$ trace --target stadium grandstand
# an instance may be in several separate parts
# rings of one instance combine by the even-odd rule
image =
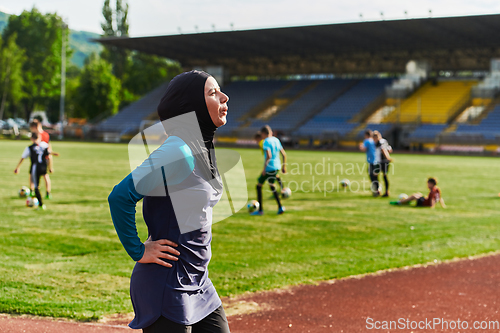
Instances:
[[[185,34],[148,37],[115,37],[98,39],[100,43],[163,56],[179,61],[186,70],[197,68],[212,72],[230,98],[229,104],[228,123],[218,131],[218,140],[228,142],[249,143],[254,133],[267,123],[280,134],[288,144],[321,147],[356,147],[365,128],[380,130],[397,148],[453,150],[453,145],[472,146],[471,151],[500,151],[500,59],[500,35],[495,33],[500,27],[500,15],[397,20],[236,31]],[[156,121],[155,108],[168,83],[165,83],[136,102],[126,107],[116,115],[103,121],[94,128],[96,135],[106,140],[118,140],[132,136],[147,124]]]

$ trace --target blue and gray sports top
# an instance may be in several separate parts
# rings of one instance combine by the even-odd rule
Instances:
[[[273,136],[272,136],[265,139],[263,143],[263,147],[262,148],[264,152],[264,162],[266,162],[266,150],[270,154],[269,158],[271,158],[266,166],[266,172],[272,172],[281,169],[280,152],[283,147],[279,139]]]
[[[177,261],[167,261],[173,265],[169,268],[156,264],[146,264],[136,263],[131,278],[130,292],[136,318],[128,325],[135,329],[145,328],[153,323],[161,316],[183,325],[191,325],[203,319],[221,305],[221,301],[208,275],[208,266],[211,256],[211,227],[212,209],[219,200],[222,194],[213,189],[209,179],[204,179],[201,172],[197,169],[195,159],[186,143],[178,137],[171,136],[138,167],[115,187],[108,198],[112,219],[119,238],[127,252],[136,261],[140,260],[144,253],[144,246],[138,236],[135,219],[136,203],[143,198],[143,216],[152,240],[167,239],[177,243],[180,254]],[[189,205],[177,205],[182,202]]]
[[[372,138],[368,138],[363,141],[363,144],[366,149],[366,153],[367,161],[370,164],[377,164],[381,162],[377,160],[376,150],[376,146]]]

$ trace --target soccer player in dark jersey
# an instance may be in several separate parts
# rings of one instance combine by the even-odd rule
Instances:
[[[50,141],[50,137],[49,133],[43,130],[42,123],[35,118],[30,124],[30,129],[32,133],[36,133],[41,137],[41,141],[47,143],[50,150],[51,150],[51,154],[46,158],[48,159],[47,163],[48,169],[47,167],[49,173],[52,173],[53,171],[52,155],[59,156],[59,154],[52,151],[52,147]],[[50,174],[46,173],[43,175],[46,187],[46,199],[51,199],[51,180],[49,175]],[[30,187],[33,193],[34,186],[33,188],[34,184],[30,174]]]
[[[407,203],[409,203],[414,200],[416,201],[416,207],[427,207],[434,208],[437,202],[439,202],[442,208],[446,208],[446,206],[439,187],[437,185],[437,180],[432,177],[428,178],[427,185],[430,191],[428,196],[426,197],[423,196],[422,193],[415,193],[410,196],[406,199],[404,199],[397,201],[390,202],[390,204],[397,205],[401,205]]]
[[[39,183],[40,177],[47,173],[47,158],[50,154],[50,149],[47,143],[42,141],[40,136],[36,133],[31,133],[31,137],[32,145],[26,147],[18,164],[13,173],[18,174],[21,165],[24,159],[30,157],[31,162],[30,171],[31,178],[34,184],[34,191],[39,204],[38,209],[46,210],[46,207],[43,203],[41,195],[39,189]]]

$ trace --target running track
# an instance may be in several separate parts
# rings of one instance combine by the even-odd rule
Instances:
[[[357,278],[351,278],[322,283],[318,285],[299,286],[275,291],[244,295],[234,299],[224,300],[228,309],[237,304],[258,304],[263,310],[253,313],[229,316],[231,333],[264,333],[287,332],[293,333],[354,332],[500,332],[500,328],[492,329],[473,329],[473,325],[487,325],[489,321],[500,321],[500,254],[473,259],[467,259],[434,265],[416,267],[379,273]],[[133,331],[125,327],[124,321],[111,324],[90,324],[17,317],[0,316],[0,332],[53,333],[65,333],[96,332],[109,333]],[[372,326],[377,320],[381,326],[384,321],[396,321],[401,320],[407,325],[414,325],[412,329],[376,329]],[[448,321],[448,330],[444,323],[437,323],[438,319]],[[453,325],[458,325],[459,319],[462,329],[451,329]],[[464,330],[465,320],[469,329]],[[437,325],[431,327],[434,319]],[[425,326],[425,319],[430,323]]]

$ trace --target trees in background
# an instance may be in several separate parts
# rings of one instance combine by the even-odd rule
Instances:
[[[122,48],[118,48],[114,46],[105,46],[100,56],[112,64],[114,75],[122,81],[122,88],[120,94],[120,108],[125,106],[136,100],[168,79],[180,73],[180,67],[178,63],[153,55],[146,54],[138,52],[132,52]],[[103,37],[127,37],[129,32],[128,15],[129,6],[127,2],[122,0],[116,0],[115,9],[111,7],[110,0],[105,0],[103,5],[102,12],[105,21],[101,25],[103,32]]]
[[[4,101],[0,105],[0,120],[6,105],[14,110],[3,114],[9,116],[16,114],[17,107],[21,106],[26,120],[35,109],[47,111],[50,122],[58,121],[59,108],[62,36],[63,20],[56,14],[42,14],[34,6],[31,11],[25,11],[19,16],[11,15],[7,26],[3,32],[3,44],[0,44],[0,98]],[[100,55],[94,54],[88,58],[82,70],[69,64],[72,51],[66,42],[67,63],[66,98],[66,116],[91,119],[111,115],[182,71],[179,63],[152,55],[106,46]],[[120,37],[128,35],[128,5],[126,0],[116,0],[116,6],[112,8],[109,0],[105,0],[102,11],[105,21],[101,24],[103,31],[103,37]],[[69,31],[66,27],[65,38],[69,37]]]
[[[63,22],[61,17],[56,14],[43,14],[34,7],[31,11],[24,11],[18,16],[12,14],[9,18],[9,22],[3,33],[4,40],[8,40],[13,35],[17,34],[16,44],[25,52],[26,60],[23,64],[22,69],[22,76],[23,80],[22,89],[22,97],[21,102],[25,112],[25,118],[29,118],[30,114],[35,108],[46,109],[51,99],[59,97],[60,91],[60,84],[62,37]],[[67,59],[70,59],[72,51],[66,42],[67,50],[66,48]],[[69,30],[66,26],[65,38],[67,39],[69,35]]]
[[[123,81],[123,86],[135,95],[140,96],[150,91],[169,79],[172,78],[181,72],[181,68],[179,63],[160,57],[153,55],[137,52],[133,52],[131,56],[128,74],[126,80]]]
[[[122,0],[117,0],[115,10],[112,9],[110,5],[110,0],[105,0],[102,11],[105,21],[101,25],[103,32],[103,37],[123,37],[128,36],[129,25],[128,22],[128,3],[123,4]],[[129,56],[129,51],[122,48],[118,48],[114,46],[105,46],[100,56],[111,63],[113,67],[113,72],[115,76],[121,80],[123,80],[125,74],[128,68]]]
[[[116,113],[120,104],[119,95],[121,88],[121,84],[118,78],[113,75],[111,65],[103,59],[93,53],[87,60],[79,79],[79,84],[75,91],[74,98],[74,117],[91,119],[100,116],[102,117],[111,115]]]
[[[23,51],[16,43],[17,34],[15,32],[5,41],[0,37],[0,106],[0,119],[2,119],[5,110],[9,103],[11,107],[13,107],[18,104],[22,97],[22,88],[23,84],[22,69],[24,63],[26,59]]]

